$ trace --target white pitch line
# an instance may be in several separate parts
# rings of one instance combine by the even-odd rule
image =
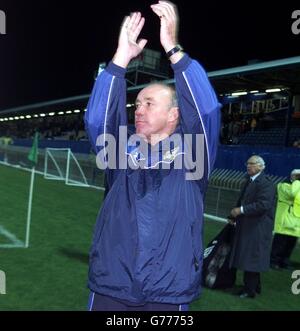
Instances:
[[[23,243],[19,245],[11,244],[0,244],[0,248],[8,249],[13,248],[24,248],[24,244]]]
[[[10,240],[13,244],[5,244],[1,245],[1,247],[5,247],[11,245],[13,245],[13,247],[23,247],[24,245],[25,244],[21,241],[13,234],[7,230],[2,226],[0,224],[0,234],[4,236]]]

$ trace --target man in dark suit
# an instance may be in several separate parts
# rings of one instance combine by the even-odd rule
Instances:
[[[272,234],[274,222],[275,196],[276,191],[273,183],[263,172],[265,165],[264,161],[260,156],[254,155],[248,159],[246,164],[247,168],[247,180],[242,190],[236,207],[231,210],[229,223],[235,223],[236,229],[230,259],[230,267],[244,271],[244,286],[242,290],[239,294],[241,298],[249,297],[254,298],[256,294],[261,292],[260,273],[269,269],[270,261],[270,255],[272,240]]]

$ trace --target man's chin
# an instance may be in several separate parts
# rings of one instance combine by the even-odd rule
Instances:
[[[139,135],[144,135],[143,131],[138,129],[136,129],[136,134]]]
[[[137,130],[136,133],[136,135],[140,137],[145,140],[147,140],[147,136],[143,131]]]

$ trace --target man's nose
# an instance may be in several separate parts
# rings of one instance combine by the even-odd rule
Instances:
[[[135,112],[138,116],[139,115],[144,113],[145,107],[142,105],[140,105],[136,108]]]

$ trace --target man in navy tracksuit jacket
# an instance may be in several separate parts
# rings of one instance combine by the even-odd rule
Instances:
[[[176,92],[169,86],[158,83],[151,84],[139,92],[136,101],[135,122],[137,137],[142,137],[139,144],[122,138],[118,128],[127,126],[126,105],[126,87],[125,74],[128,63],[142,51],[147,41],[143,39],[136,41],[144,23],[144,19],[139,12],[127,17],[122,24],[117,52],[107,68],[99,74],[91,96],[85,118],[86,128],[97,155],[98,163],[107,164],[106,177],[109,190],[98,217],[90,254],[89,286],[91,293],[89,310],[180,310],[200,294],[202,258],[203,199],[207,183],[216,155],[219,133],[219,104],[205,72],[199,63],[189,57],[177,44],[177,34],[178,16],[175,6],[169,2],[162,1],[150,7],[161,20],[160,40],[171,62],[175,77]],[[175,167],[175,160],[186,157],[188,153],[192,154],[192,160],[200,156],[200,176],[188,177],[192,172],[184,161],[182,167]],[[185,133],[194,138],[198,133],[201,144],[189,148],[172,139],[175,135],[183,140]],[[116,163],[108,163],[114,159],[109,149],[107,143],[112,136],[116,142],[115,146]],[[127,167],[120,166],[120,159],[128,161]],[[142,149],[143,141],[149,149]],[[148,155],[151,146],[152,154]]]

